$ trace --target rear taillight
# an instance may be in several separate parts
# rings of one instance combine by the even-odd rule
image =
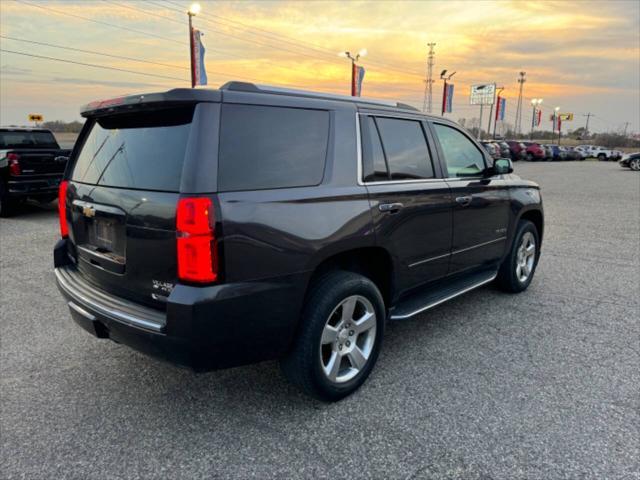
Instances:
[[[177,230],[177,247],[178,277],[182,280],[205,283],[215,281],[217,277],[217,261],[214,230],[215,223],[213,205],[211,199],[205,197],[181,198],[177,206],[176,226]]]
[[[7,156],[9,171],[10,175],[16,176],[21,174],[21,169],[19,161],[21,157],[15,153],[8,153]]]
[[[59,187],[58,196],[58,205],[60,228],[60,233],[62,238],[68,238],[68,228],[66,212],[66,197],[68,185],[68,181],[65,180],[60,183]]]

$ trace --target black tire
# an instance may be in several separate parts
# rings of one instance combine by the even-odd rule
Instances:
[[[500,268],[496,281],[497,285],[504,291],[512,293],[518,293],[524,291],[530,284],[534,276],[540,254],[540,238],[536,226],[531,222],[527,220],[521,220],[518,225],[511,248],[507,256],[504,260]],[[517,272],[518,260],[518,251],[521,246],[523,239],[528,233],[532,234],[535,241],[535,252],[531,271],[524,282],[519,278]]]
[[[384,331],[386,312],[382,295],[374,283],[364,276],[350,272],[336,270],[323,275],[313,283],[304,307],[298,334],[291,351],[280,362],[281,368],[286,378],[306,394],[323,401],[337,401],[352,393],[362,385],[372,370],[377,359],[381,347]],[[329,380],[323,369],[323,355],[329,347],[331,356],[337,352],[332,344],[321,346],[321,340],[327,323],[342,301],[354,295],[366,298],[375,312],[375,332],[370,353],[363,366],[354,377],[341,383]],[[356,348],[355,340],[352,348]]]
[[[597,159],[600,161],[607,161],[607,158],[605,154],[603,153],[599,154],[598,153]]]
[[[526,160],[530,162],[533,161],[533,155],[531,153],[527,153],[526,158]]]
[[[629,161],[629,168],[632,170],[636,171],[640,171],[640,159],[633,159]]]

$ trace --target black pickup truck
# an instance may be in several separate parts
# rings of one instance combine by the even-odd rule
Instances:
[[[52,201],[57,197],[58,187],[71,151],[61,149],[50,130],[35,128],[9,127],[0,129],[0,216],[8,216],[13,212],[16,204],[28,198],[32,198],[44,203]]]

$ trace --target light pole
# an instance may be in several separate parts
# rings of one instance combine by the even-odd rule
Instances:
[[[535,98],[531,100],[532,110],[532,116],[531,129],[530,140],[533,140],[533,136],[535,123],[535,117],[537,112],[537,108],[543,101],[543,99],[535,99]]]
[[[352,67],[351,70],[351,96],[356,96],[356,63],[360,57],[364,57],[367,53],[367,49],[363,47],[354,57],[349,51],[341,52],[338,55],[341,57],[350,59]]]
[[[444,116],[446,110],[447,96],[448,96],[447,91],[447,82],[454,76],[456,72],[455,71],[449,75],[450,76],[445,77],[447,71],[446,69],[442,71],[440,75],[440,79],[442,79],[444,83],[443,88],[443,96],[442,105],[441,116]]]
[[[190,53],[189,51],[190,58],[191,82],[191,87],[194,88],[195,87],[196,77],[194,66],[195,65],[194,50],[194,43],[192,21],[192,17],[196,16],[200,12],[201,8],[198,3],[193,3],[187,12],[188,16],[189,36]]]

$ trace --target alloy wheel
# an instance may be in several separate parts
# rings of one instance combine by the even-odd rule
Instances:
[[[636,171],[640,171],[640,159],[634,159],[630,161],[629,165],[632,170]]]
[[[533,270],[536,256],[536,243],[534,235],[531,232],[527,231],[523,236],[517,251],[516,266],[516,276],[519,282],[523,283],[527,281]]]
[[[339,303],[329,316],[323,330],[320,345],[320,360],[323,372],[327,379],[334,383],[344,383],[354,378],[365,366],[374,348],[377,322],[375,310],[371,302],[365,297],[358,295],[353,295],[346,298]]]

